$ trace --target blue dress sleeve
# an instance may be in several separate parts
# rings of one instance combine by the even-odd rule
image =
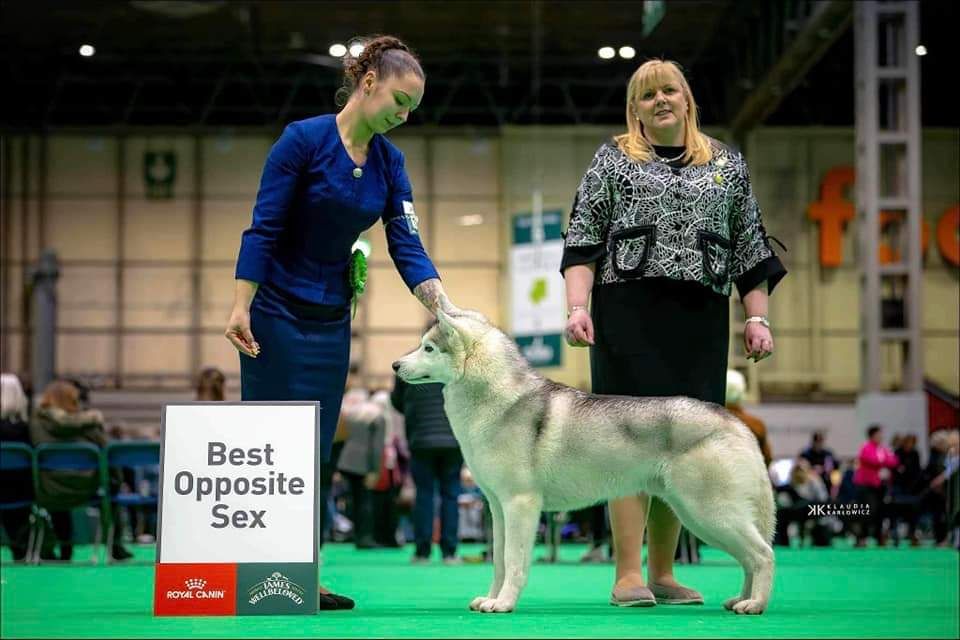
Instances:
[[[299,179],[306,165],[308,156],[307,144],[297,123],[291,123],[285,129],[269,153],[263,170],[251,226],[243,232],[236,268],[235,278],[261,283],[266,280],[274,248],[278,238],[283,231],[295,196]]]
[[[390,191],[382,218],[385,229],[389,253],[401,277],[411,291],[419,284],[426,280],[439,277],[438,273],[424,249],[419,236],[418,219],[414,208],[411,185],[405,170],[403,154],[398,152],[393,164]]]

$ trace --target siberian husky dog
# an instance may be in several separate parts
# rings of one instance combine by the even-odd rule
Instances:
[[[726,600],[724,607],[737,613],[761,614],[770,598],[774,567],[774,501],[762,455],[750,430],[721,406],[684,397],[655,398],[593,395],[544,379],[527,364],[512,340],[474,311],[452,316],[439,312],[438,323],[423,336],[419,348],[393,363],[394,371],[409,384],[443,382],[444,408],[465,460],[489,502],[493,521],[495,574],[488,593],[472,599],[470,609],[483,612],[512,612],[526,583],[541,511],[571,511],[612,499],[645,492],[668,503],[684,525],[700,539],[731,554],[743,568],[745,578],[739,595]]]

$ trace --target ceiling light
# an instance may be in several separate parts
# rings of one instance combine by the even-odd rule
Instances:
[[[916,55],[919,56],[923,56],[927,55],[927,51],[926,47],[922,45],[918,45],[915,50]]]
[[[88,44],[82,44],[79,49],[79,54],[84,57],[92,57],[96,52],[95,46]]]
[[[619,54],[621,58],[627,59],[631,59],[635,57],[636,52],[634,48],[629,46],[623,46],[619,48]]]
[[[329,47],[329,52],[330,56],[335,57],[342,57],[346,54],[347,50],[346,46],[340,43],[335,43]]]
[[[605,46],[598,49],[598,56],[603,59],[612,59],[616,54],[614,47]]]
[[[361,53],[362,53],[364,49],[364,45],[360,43],[356,43],[351,45],[349,49],[350,55],[354,57],[359,57]]]
[[[472,214],[470,215],[464,215],[459,218],[459,224],[463,226],[475,226],[483,224],[483,216],[479,214]]]

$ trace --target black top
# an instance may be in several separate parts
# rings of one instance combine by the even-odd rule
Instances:
[[[391,403],[396,410],[404,414],[408,445],[411,451],[427,449],[459,449],[443,407],[442,383],[411,385],[396,377],[394,388],[391,394]]]

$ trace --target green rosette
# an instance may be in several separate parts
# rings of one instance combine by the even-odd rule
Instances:
[[[358,299],[364,293],[366,285],[368,273],[367,260],[363,252],[359,249],[355,249],[352,254],[350,264],[349,279],[351,288],[353,292],[352,299],[352,316],[355,318]]]

